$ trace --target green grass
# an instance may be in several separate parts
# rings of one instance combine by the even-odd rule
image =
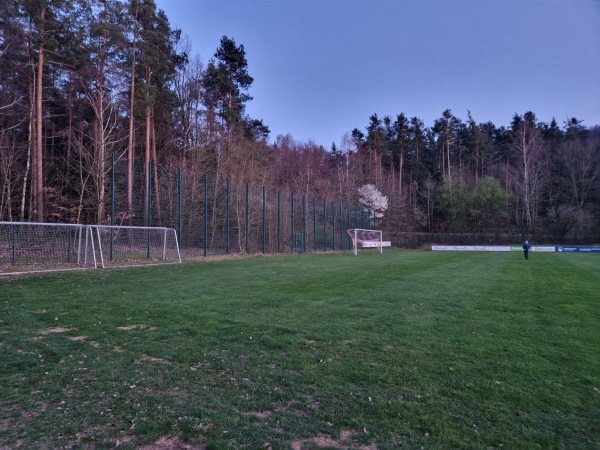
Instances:
[[[303,255],[189,263],[171,266],[64,273],[0,279],[0,448],[133,448],[165,439],[202,448],[380,448],[600,448],[600,261],[596,255],[534,253],[528,263],[517,253],[391,252],[378,253]]]

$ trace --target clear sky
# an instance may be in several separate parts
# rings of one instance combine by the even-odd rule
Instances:
[[[329,149],[334,141],[340,147],[343,135],[357,128],[364,131],[372,114],[395,116],[402,112],[409,117],[418,116],[430,127],[446,108],[465,121],[469,110],[477,122],[492,121],[496,126],[509,125],[513,115],[533,111],[540,121],[549,122],[554,116],[560,125],[570,117],[576,117],[589,127],[600,124],[600,0],[156,0],[157,6],[166,13],[173,28],[178,27],[191,41],[193,55],[199,55],[205,64],[213,57],[224,34],[245,47],[249,74],[255,79],[249,93],[254,97],[245,110],[253,118],[262,119],[271,131],[271,142],[279,134],[290,134],[299,142],[313,141]]]

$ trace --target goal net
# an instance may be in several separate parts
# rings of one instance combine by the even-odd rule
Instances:
[[[94,241],[97,242],[99,264],[103,267],[125,266],[181,262],[179,248],[175,229],[158,227],[109,226],[91,225],[94,235]]]
[[[383,249],[382,231],[378,230],[360,229],[348,229],[347,232],[352,240],[354,253],[356,256],[358,253],[358,248],[359,244],[362,248],[377,248],[381,254]]]
[[[0,274],[22,272],[61,270],[69,270],[87,268],[126,266],[149,264],[181,262],[180,253],[175,230],[170,228],[139,227],[63,224],[9,222],[0,222]]]

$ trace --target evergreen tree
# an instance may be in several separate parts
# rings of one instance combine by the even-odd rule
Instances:
[[[172,31],[168,19],[162,10],[157,10],[154,0],[132,0],[132,4],[139,30],[139,41],[137,45],[137,50],[134,76],[137,80],[135,95],[136,99],[134,112],[145,119],[144,136],[145,198],[144,212],[148,212],[148,195],[150,187],[150,177],[149,170],[151,161],[157,163],[157,123],[168,125],[173,114],[174,104],[170,84],[178,68],[185,63],[187,56],[175,54],[175,44],[181,36],[178,30]],[[157,205],[160,205],[158,172],[154,163],[153,179],[156,192],[155,198]],[[157,212],[160,218],[160,210]],[[161,107],[157,108],[158,103]]]
[[[409,144],[409,122],[404,113],[400,113],[396,118],[393,124],[394,136],[392,144],[392,154],[394,162],[394,166],[398,168],[398,190],[400,199],[402,199],[402,192],[404,180],[403,178],[405,162]]]
[[[226,137],[228,146],[231,146],[232,133],[236,126],[242,123],[246,103],[253,98],[247,93],[254,79],[248,74],[247,69],[248,64],[246,59],[244,45],[237,46],[233,39],[223,36],[220,42],[220,46],[214,55],[215,59],[210,61],[205,75],[205,105],[207,110],[211,128],[216,126],[222,129]],[[220,122],[215,122],[217,118]]]

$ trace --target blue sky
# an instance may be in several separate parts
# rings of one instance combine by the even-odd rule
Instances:
[[[588,126],[600,125],[600,0],[156,0],[157,6],[166,12],[172,26],[179,28],[191,41],[193,54],[201,57],[205,64],[213,57],[223,34],[245,47],[249,74],[255,79],[249,93],[255,98],[247,105],[247,114],[262,121],[271,129],[271,142],[279,134],[289,134],[301,143],[311,140],[329,149],[334,141],[340,147],[343,135],[357,128],[364,130],[372,114],[395,116],[403,111],[408,117],[419,116],[428,127],[446,108],[465,121],[469,110],[477,122],[491,121],[498,126],[509,124],[514,114],[533,111],[540,121],[549,122],[554,116],[560,124],[574,116]]]

